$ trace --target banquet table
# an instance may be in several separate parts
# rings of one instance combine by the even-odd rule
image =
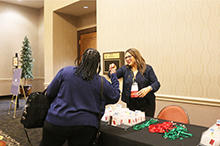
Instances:
[[[189,133],[193,134],[193,136],[188,138],[184,138],[183,140],[178,139],[174,140],[171,140],[163,138],[163,134],[159,133],[153,133],[149,132],[148,127],[146,127],[140,130],[135,130],[131,127],[127,129],[125,129],[109,125],[106,123],[102,122],[101,125],[101,131],[100,142],[102,146],[198,146],[199,144],[202,133],[208,129],[208,127],[204,127],[190,124],[184,124],[186,127]],[[159,120],[158,123],[162,123],[166,120]],[[146,121],[150,119],[151,118],[147,117]],[[182,123],[178,123],[176,124],[180,124]]]

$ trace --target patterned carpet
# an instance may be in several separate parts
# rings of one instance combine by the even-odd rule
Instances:
[[[30,146],[26,137],[25,132],[23,126],[20,122],[20,120],[23,110],[24,104],[25,106],[25,101],[24,99],[20,99],[19,102],[19,108],[17,108],[16,114],[16,118],[13,118],[14,112],[13,108],[12,111],[11,109],[11,114],[8,114],[9,109],[10,105],[10,99],[1,99],[0,102],[0,130],[2,131],[11,137],[15,140],[20,143],[20,146]],[[35,129],[27,129],[28,134],[30,139],[33,146],[38,146],[41,140],[42,136],[42,128],[37,128]],[[13,107],[14,109],[14,106],[12,106]]]

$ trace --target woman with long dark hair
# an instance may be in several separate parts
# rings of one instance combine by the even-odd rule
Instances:
[[[68,139],[68,146],[90,146],[92,140],[96,132],[98,125],[98,120],[100,104],[101,77],[99,74],[101,69],[100,64],[100,54],[96,49],[90,48],[84,52],[79,66],[68,66],[61,69],[54,78],[47,88],[47,92],[48,98],[54,99],[50,106],[43,128],[43,137],[40,146],[62,146]],[[102,108],[102,115],[106,104],[113,104],[118,101],[120,96],[119,85],[115,71],[111,72],[111,83],[103,77],[103,99],[101,104]],[[74,61],[77,62],[81,56]]]
[[[110,64],[109,68],[110,72],[113,68],[116,72],[118,78],[123,78],[123,84],[122,101],[124,101],[127,105],[127,107],[131,110],[139,110],[144,111],[146,116],[153,117],[154,117],[155,109],[155,97],[154,93],[160,88],[160,84],[155,74],[153,69],[151,65],[146,64],[144,58],[143,58],[138,50],[134,48],[131,48],[125,51],[125,58],[126,64],[117,70],[116,70],[116,66],[114,64]]]

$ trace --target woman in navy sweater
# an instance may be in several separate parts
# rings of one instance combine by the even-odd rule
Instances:
[[[96,132],[96,128],[98,127],[98,119],[100,104],[100,99],[101,77],[99,74],[101,69],[100,64],[100,56],[99,52],[95,49],[89,47],[84,53],[81,61],[78,67],[74,66],[68,66],[61,69],[54,78],[47,88],[47,93],[48,97],[54,99],[50,106],[46,119],[44,123],[43,132],[43,136],[40,146],[62,146],[68,139],[68,146],[89,146]],[[103,99],[101,104],[102,108],[102,116],[104,113],[106,103],[107,104],[112,104],[116,103],[119,99],[120,95],[119,84],[115,71],[111,71],[111,83],[103,77]],[[75,62],[79,60],[78,57]]]
[[[117,77],[119,78],[123,77],[123,84],[122,101],[126,102],[127,103],[127,107],[131,110],[139,110],[144,111],[146,116],[153,117],[154,117],[155,107],[155,97],[154,93],[160,88],[160,84],[155,74],[153,69],[151,65],[146,64],[144,58],[143,58],[138,50],[134,48],[129,48],[125,53],[125,59],[127,64],[116,70]],[[114,64],[110,64],[109,70],[114,69],[115,71],[116,67]],[[135,93],[135,89],[137,90],[136,95]],[[137,85],[137,87],[134,86]]]

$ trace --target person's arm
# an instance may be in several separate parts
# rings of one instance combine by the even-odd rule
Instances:
[[[153,91],[151,92],[155,92],[160,88],[160,84],[154,72],[152,67],[150,66],[148,66],[149,70],[147,71],[150,82],[150,85],[146,87],[141,89],[138,93],[139,97],[142,98],[150,92]]]
[[[117,78],[116,73],[114,73],[110,75],[111,81],[111,83],[105,79],[104,82],[104,92],[105,102],[106,106],[108,104],[113,104],[117,103],[120,97],[119,82]]]
[[[57,95],[61,84],[62,74],[63,69],[61,69],[57,74],[49,85],[48,84],[47,90],[47,94],[48,98],[50,98],[54,99]]]
[[[158,91],[159,87],[160,89],[160,84],[155,73],[154,72],[153,68],[151,67],[150,66],[149,75],[150,81],[150,85],[152,88],[153,93],[154,92]]]

